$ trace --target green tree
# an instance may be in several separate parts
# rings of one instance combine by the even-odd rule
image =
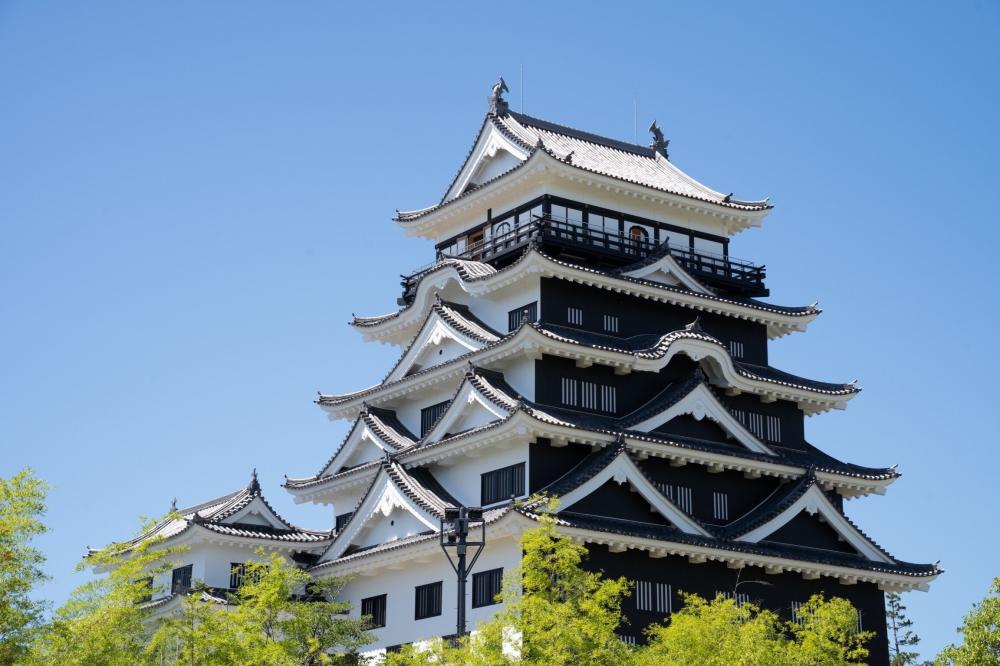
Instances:
[[[858,630],[858,612],[848,600],[840,598],[825,599],[820,595],[814,595],[796,611],[798,621],[789,624],[793,637],[788,649],[789,663],[798,666],[836,666],[865,663],[869,652],[863,645],[874,636],[874,632]]]
[[[912,630],[913,622],[906,614],[906,606],[902,604],[901,594],[890,592],[886,596],[886,620],[889,645],[890,662],[891,666],[905,666],[915,663],[920,653],[906,649],[916,646],[920,639]]]
[[[982,601],[974,605],[972,610],[965,616],[959,630],[963,635],[963,642],[959,645],[948,646],[937,657],[935,664],[961,666],[1000,666],[1000,576],[993,579],[989,593]]]
[[[132,666],[145,663],[145,650],[149,634],[141,604],[151,594],[151,577],[170,569],[170,558],[183,549],[162,546],[161,539],[153,537],[134,544],[116,543],[92,553],[77,566],[78,571],[93,568],[107,573],[78,587],[63,606],[57,609],[51,621],[37,637],[27,663],[48,665],[57,663],[69,666]]]
[[[7,664],[14,663],[26,653],[34,634],[41,622],[47,604],[30,598],[31,590],[46,578],[41,569],[45,557],[31,544],[33,538],[47,531],[40,518],[45,512],[47,486],[35,476],[32,470],[26,469],[8,479],[0,478],[0,663]]]
[[[599,574],[586,571],[580,566],[586,555],[586,548],[555,532],[555,520],[546,514],[541,516],[540,528],[525,531],[520,540],[524,555],[520,567],[506,575],[501,594],[505,605],[491,621],[481,624],[473,638],[466,637],[454,647],[439,641],[424,649],[407,648],[398,654],[388,655],[387,666],[410,666],[419,664],[489,666],[517,663],[556,665],[626,665],[632,662],[633,650],[619,639],[616,630],[622,625],[621,602],[629,594],[629,585],[625,579],[605,579]]]
[[[333,601],[346,581],[339,579],[312,581],[309,574],[275,553],[268,557],[261,551],[257,551],[262,561],[245,563],[244,583],[221,608],[217,599],[197,590],[186,599],[179,614],[162,622],[150,641],[147,653],[156,663],[181,665],[210,664],[217,666],[256,664],[272,666],[313,666],[356,663],[355,650],[372,640],[363,620],[344,617],[350,606],[345,602]]]

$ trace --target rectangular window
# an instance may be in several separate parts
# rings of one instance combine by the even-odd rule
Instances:
[[[728,497],[727,493],[719,492],[713,492],[713,515],[715,519],[722,520],[728,520]]]
[[[640,611],[667,614],[672,613],[672,592],[671,585],[664,583],[635,580],[634,596],[637,610]]]
[[[520,463],[488,472],[481,475],[481,503],[483,506],[506,500],[512,497],[519,497],[525,493],[525,463]]]
[[[804,605],[804,602],[793,601],[790,605],[791,607],[791,611],[792,621],[801,626],[805,624],[805,618],[801,610]]]
[[[744,427],[748,429],[751,433],[760,439],[765,439],[765,423],[764,416],[760,413],[743,410],[735,409],[732,412]]]
[[[619,637],[620,640],[627,645],[633,646],[637,646],[637,640],[635,636],[630,634],[620,634]]]
[[[738,359],[742,359],[744,355],[744,346],[742,342],[733,340],[729,342],[729,350],[732,357]]]
[[[415,588],[415,620],[418,620],[441,615],[442,611],[442,588],[443,582],[438,582],[417,586]]]
[[[175,568],[172,573],[171,592],[174,593],[187,591],[192,588],[192,577],[193,565],[187,565],[177,568]]]
[[[692,488],[662,483],[655,483],[661,492],[665,495],[680,509],[688,513],[692,513],[693,499]]]
[[[387,595],[384,594],[376,596],[362,599],[361,604],[361,615],[370,617],[370,628],[378,628],[386,626],[386,617]]]
[[[338,533],[345,527],[350,520],[354,512],[348,512],[343,514],[337,515],[335,521],[335,531]]]
[[[612,333],[616,333],[619,332],[619,320],[617,316],[613,315],[609,315],[605,314],[603,317],[604,331]]]
[[[537,320],[537,302],[533,302],[521,307],[511,310],[508,314],[508,332],[513,331],[517,328],[524,322],[533,322]]]
[[[598,410],[598,385],[592,382],[580,380],[580,405],[582,408],[594,411]]]
[[[421,410],[421,437],[427,434],[447,409],[450,401],[445,401],[440,403],[430,406]]]
[[[472,607],[474,608],[492,605],[500,602],[495,599],[501,590],[503,571],[502,567],[495,569],[473,574],[472,579]]]
[[[569,307],[567,309],[567,321],[569,324],[581,326],[583,325],[583,311],[581,308]]]
[[[569,378],[562,378],[561,383],[561,403],[566,406],[577,406],[577,380]]]
[[[725,592],[717,591],[716,595],[721,595],[725,598],[734,600],[737,606],[742,606],[745,604],[750,603],[750,598],[748,593],[743,593]]]
[[[238,563],[234,562],[230,564],[230,570],[229,589],[236,590],[242,586],[246,579],[246,567],[245,563]]]
[[[151,601],[153,589],[153,577],[145,577],[140,580],[143,586],[144,593],[142,597],[138,599],[139,604]]]

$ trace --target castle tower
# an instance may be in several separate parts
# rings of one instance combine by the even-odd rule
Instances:
[[[354,421],[347,438],[317,474],[285,483],[297,501],[332,505],[336,533],[311,570],[317,576],[354,576],[345,593],[355,612],[374,616],[379,649],[455,631],[455,576],[439,547],[437,530],[445,509],[459,505],[484,507],[489,543],[473,574],[466,602],[470,626],[493,615],[502,572],[519,564],[518,535],[538,522],[528,507],[515,507],[511,500],[542,491],[559,496],[560,529],[589,548],[588,566],[635,580],[635,594],[624,606],[630,622],[623,640],[642,641],[642,628],[680,608],[679,590],[712,597],[719,591],[775,610],[787,617],[814,592],[846,597],[859,609],[859,627],[874,631],[871,663],[887,663],[883,592],[925,589],[941,573],[936,565],[906,563],[887,553],[845,515],[844,499],[884,493],[899,473],[842,462],[808,444],[804,417],[843,408],[859,393],[857,386],[802,378],[768,364],[768,342],[805,329],[821,312],[815,306],[786,307],[758,300],[767,295],[764,267],[730,254],[731,237],[761,223],[773,207],[766,201],[745,201],[710,189],[684,173],[667,158],[667,142],[654,122],[650,147],[613,140],[510,111],[498,83],[472,149],[441,200],[431,207],[396,214],[404,232],[434,241],[435,263],[404,278],[399,310],[351,322],[365,339],[399,346],[399,359],[379,384],[351,394],[321,396],[317,402],[331,418]]]

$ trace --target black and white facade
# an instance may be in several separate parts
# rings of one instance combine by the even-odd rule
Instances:
[[[791,307],[767,304],[764,267],[730,255],[730,240],[737,232],[760,225],[772,206],[766,201],[743,201],[709,189],[670,163],[658,128],[650,148],[616,141],[513,112],[496,91],[472,148],[439,203],[395,216],[403,231],[435,242],[435,263],[404,278],[397,312],[352,320],[364,339],[398,346],[398,360],[378,385],[344,395],[321,395],[317,402],[331,419],[353,422],[345,439],[314,476],[286,480],[295,500],[330,506],[333,531],[308,545],[314,577],[352,576],[344,595],[354,610],[377,619],[375,650],[455,631],[456,578],[439,546],[437,531],[446,507],[484,506],[488,544],[470,580],[466,602],[470,626],[493,615],[501,574],[520,563],[519,535],[538,523],[530,508],[511,501],[541,492],[559,496],[559,528],[590,550],[588,566],[636,581],[624,640],[642,641],[642,628],[681,607],[679,592],[735,594],[788,616],[814,592],[847,597],[860,609],[859,625],[876,632],[871,663],[887,663],[883,592],[925,589],[941,572],[936,565],[904,562],[887,553],[845,515],[844,500],[884,492],[899,475],[894,468],[872,468],[842,462],[811,446],[805,436],[804,417],[847,406],[860,390],[852,384],[828,383],[796,376],[768,364],[769,341],[805,329],[821,312],[815,306]]]

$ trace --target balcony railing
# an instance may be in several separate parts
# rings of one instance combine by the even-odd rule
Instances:
[[[545,244],[598,256],[620,265],[638,261],[662,249],[662,245],[645,238],[624,235],[549,217],[538,217],[530,223],[503,234],[479,241],[468,246],[464,252],[440,256],[466,260],[491,262],[526,245],[536,237]],[[669,253],[684,269],[703,279],[751,294],[764,293],[765,268],[743,260],[704,251],[694,251],[687,247],[669,245]],[[410,284],[422,271],[404,277],[404,284]]]

